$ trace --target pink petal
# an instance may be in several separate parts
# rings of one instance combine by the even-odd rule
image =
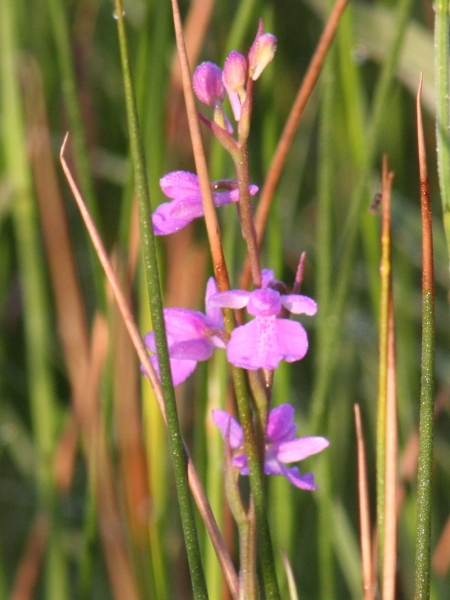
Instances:
[[[247,305],[247,311],[251,314],[257,316],[266,317],[277,316],[281,311],[282,307],[280,299],[280,293],[273,289],[268,288],[264,289],[258,289],[252,292]]]
[[[278,442],[282,440],[291,440],[294,433],[295,436],[296,427],[294,420],[294,409],[292,405],[288,403],[279,406],[271,410],[269,416],[267,428],[267,438],[271,443]]]
[[[232,198],[232,202],[238,202],[240,198],[239,195],[239,191],[236,187],[236,189],[233,189],[230,193]],[[249,185],[250,186],[248,187],[250,196],[253,196],[257,194],[259,190],[259,187],[253,184]]]
[[[294,485],[298,488],[310,491],[316,490],[317,486],[315,483],[314,476],[312,473],[308,473],[301,475],[299,470],[296,466],[291,468],[285,468],[284,476]]]
[[[198,176],[192,173],[179,170],[181,171],[174,171],[167,174],[160,179],[160,186],[165,195],[171,198],[177,198],[187,196],[185,195],[199,194],[200,190]]]
[[[245,453],[239,455],[234,457],[232,461],[233,466],[237,467],[240,471],[241,475],[248,475],[249,473],[247,457]]]
[[[203,207],[201,202],[201,198],[199,195],[187,196],[159,205],[152,216],[152,221],[155,235],[165,235],[176,232],[183,228],[196,218],[203,216]]]
[[[308,341],[306,332],[300,323],[286,319],[276,319],[276,329],[277,349],[283,359],[289,362],[293,362],[302,359],[306,354],[308,347]]]
[[[176,386],[180,384],[186,380],[192,373],[196,369],[197,361],[186,360],[182,360],[170,359],[170,363],[171,371],[172,375],[173,385]],[[156,354],[152,356],[151,355],[150,359],[156,372],[159,379],[160,377],[159,365]]]
[[[264,470],[266,474],[277,475],[281,475],[285,477],[294,485],[299,488],[309,490],[313,490],[317,487],[314,482],[314,476],[310,473],[306,474],[302,476],[299,471],[298,467],[287,467],[273,459],[271,460],[266,460]]]
[[[176,343],[170,346],[170,357],[175,359],[201,361],[207,360],[213,355],[214,346],[207,337],[206,338],[198,339]]]
[[[218,409],[212,411],[212,417],[216,426],[218,426],[224,439],[229,441],[231,448],[238,448],[243,445],[244,441],[242,428],[238,422],[228,412]]]
[[[206,336],[207,322],[206,317],[202,312],[179,308],[169,308],[164,310],[164,317],[166,328],[170,343],[186,341],[192,340],[198,338],[203,338]]]
[[[221,307],[225,307],[237,309],[246,306],[251,295],[251,293],[243,290],[232,290],[228,291],[220,292],[213,295],[209,298],[209,302],[210,306]]]
[[[274,328],[276,318],[257,318],[242,326],[236,328],[232,333],[227,349],[228,360],[234,365],[249,370],[255,370],[262,368],[272,370],[277,367],[282,357],[280,354]]]
[[[233,191],[236,192],[237,190],[228,191],[214,192],[213,195],[214,203],[216,207],[227,205],[231,203],[236,202],[240,199],[238,194],[233,194]]]
[[[282,303],[291,313],[298,314],[305,314],[311,316],[317,313],[317,305],[315,301],[310,298],[306,296],[292,294],[290,295],[284,295],[280,298]]]
[[[207,282],[205,300],[205,309],[206,315],[211,325],[212,326],[218,329],[224,329],[223,315],[220,307],[210,305],[210,299],[213,295],[218,293],[217,285],[215,279],[212,277],[210,277]]]
[[[297,462],[302,460],[321,451],[329,445],[329,441],[322,437],[304,437],[281,443],[277,449],[276,456],[278,460],[284,463],[288,463]]]
[[[241,113],[241,100],[239,95],[237,92],[233,91],[227,87],[227,91],[230,103],[235,120],[238,122],[240,121]]]
[[[263,289],[267,288],[270,283],[274,281],[275,281],[274,271],[269,269],[262,269],[261,273],[262,283],[262,289]]]

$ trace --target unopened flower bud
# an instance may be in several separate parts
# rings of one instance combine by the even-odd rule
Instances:
[[[226,59],[223,70],[222,79],[226,89],[235,92],[240,92],[245,86],[248,75],[247,59],[240,53],[232,50]]]
[[[225,96],[225,89],[222,80],[222,71],[216,64],[209,62],[204,62],[195,69],[193,76],[193,89],[199,101],[213,108],[217,105],[217,101],[222,102]]]
[[[268,33],[258,36],[250,49],[248,57],[249,61],[249,73],[252,79],[256,81],[269,62],[273,59],[276,50],[277,40],[273,34]]]
[[[228,94],[235,119],[239,122],[241,114],[241,107],[246,97],[245,87],[248,76],[248,67],[246,58],[237,51],[232,51],[228,56],[225,62],[223,72],[222,79],[226,90]]]

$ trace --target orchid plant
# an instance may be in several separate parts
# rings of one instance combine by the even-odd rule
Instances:
[[[264,538],[263,532],[267,527],[260,473],[283,476],[296,487],[305,490],[315,490],[317,486],[312,473],[302,474],[297,466],[287,466],[319,452],[330,444],[324,437],[295,437],[294,407],[286,402],[271,408],[280,399],[271,397],[273,373],[281,361],[292,362],[301,360],[308,351],[308,338],[304,325],[291,319],[292,315],[314,316],[318,308],[314,300],[298,293],[301,281],[301,276],[291,294],[283,282],[276,280],[273,270],[261,268],[251,200],[258,193],[258,186],[249,183],[247,141],[250,131],[253,86],[275,54],[277,40],[271,33],[263,33],[263,24],[260,20],[256,37],[247,56],[233,50],[226,59],[223,69],[210,62],[204,62],[195,69],[192,81],[194,92],[201,103],[212,109],[212,118],[200,113],[200,119],[230,155],[236,167],[236,179],[210,183],[214,206],[236,203],[251,269],[253,289],[218,289],[215,279],[211,277],[206,288],[205,313],[181,308],[168,308],[163,311],[173,385],[180,385],[193,373],[198,362],[208,360],[215,350],[225,351],[235,382],[247,382],[252,394],[237,391],[240,422],[232,415],[218,407],[213,410],[212,420],[220,430],[225,443],[225,486],[228,502],[237,525],[241,549],[239,598],[257,598],[256,533],[268,543],[262,543],[261,554],[262,573],[267,596],[278,597],[277,584],[273,576],[273,560],[269,536]],[[157,235],[175,234],[194,220],[205,216],[198,175],[183,171],[174,171],[160,178],[161,189],[170,200],[157,207],[152,216],[153,231]],[[145,342],[156,374],[160,372],[157,345],[153,331],[145,335]],[[244,501],[240,487],[239,475],[250,475],[251,497],[249,503]],[[227,94],[232,109],[234,126],[223,105]],[[243,308],[252,318],[246,319],[242,312]],[[236,126],[238,135],[232,137]]]

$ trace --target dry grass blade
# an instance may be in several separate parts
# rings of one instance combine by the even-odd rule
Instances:
[[[60,154],[61,164],[98,256],[112,289],[127,330],[140,361],[145,369],[163,417],[165,417],[164,401],[160,384],[141,337],[135,324],[130,310],[100,237],[71,173],[64,156],[68,136],[66,136]],[[221,535],[192,460],[185,444],[188,469],[189,484],[194,498],[217,555],[233,597],[237,599],[239,586],[237,575],[227,549]]]
[[[364,600],[374,600],[376,596],[376,584],[373,567],[374,563],[372,555],[371,529],[369,504],[368,487],[367,468],[365,446],[360,409],[359,405],[354,405],[354,411],[357,442],[358,468],[359,513],[360,519],[360,530],[362,565],[362,572],[364,595]]]
[[[433,253],[433,245],[431,221],[431,211],[429,187],[428,174],[426,160],[426,155],[421,106],[422,78],[421,73],[417,99],[417,120],[418,142],[418,154],[422,219],[424,223],[423,230],[423,289],[431,291],[434,296],[434,276]]]
[[[100,534],[113,594],[116,600],[139,600],[140,596],[134,577],[127,549],[114,480],[114,472],[112,466],[110,454],[105,436],[106,429],[100,409],[99,394],[101,375],[106,359],[108,344],[108,332],[106,322],[101,316],[97,315],[94,321],[92,336],[92,346],[89,359],[89,369],[85,384],[83,423],[82,429],[90,473],[94,476],[98,511]]]
[[[185,42],[186,50],[190,65],[197,62],[211,18],[215,2],[215,0],[194,0],[191,4],[185,20],[183,37]],[[176,53],[172,61],[171,74],[171,91],[170,95],[171,101],[168,112],[168,138],[171,142],[175,141],[178,146],[183,145],[182,149],[188,151],[183,142],[189,139],[187,130],[188,126],[184,109],[182,80],[179,65],[179,60]],[[190,142],[186,141],[186,146]]]
[[[382,596],[383,600],[393,600],[395,596],[395,585],[397,542],[397,497],[398,477],[397,454],[397,421],[395,339],[393,298],[392,286],[391,243],[390,225],[391,221],[391,191],[394,174],[388,170],[387,158],[383,157],[382,186],[382,230],[383,250],[386,254],[389,271],[386,275],[388,279],[388,315],[387,348],[386,406],[385,424],[386,432],[385,475],[384,532],[384,538]]]
[[[54,164],[40,72],[37,63],[31,58],[22,64],[23,84],[28,132],[28,148],[30,161],[33,173],[44,240],[55,301],[58,323],[58,328],[72,389],[76,395],[77,388],[82,392],[83,376],[87,364],[88,346],[88,334],[84,306],[79,286],[66,217],[60,192]]]
[[[30,600],[34,597],[35,589],[38,579],[40,569],[45,552],[49,529],[47,519],[42,515],[38,515],[33,524],[26,544],[24,553],[20,562],[12,589],[9,596],[10,600]]]
[[[138,371],[132,345],[118,310],[115,305],[111,310],[113,320],[112,353],[114,368],[113,381],[114,415],[118,441],[118,454],[124,499],[132,541],[140,547],[145,547],[148,542],[148,529],[147,516],[149,494],[147,482],[147,467],[141,427],[139,404],[139,390]]]
[[[219,224],[214,204],[200,128],[195,99],[191,81],[191,74],[183,36],[183,29],[177,1],[172,0],[172,4],[175,32],[185,100],[196,167],[200,185],[207,233],[212,256],[214,273],[219,290],[224,291],[229,289],[229,280],[221,240]]]
[[[255,226],[258,244],[261,245],[263,235],[274,193],[280,179],[283,168],[296,131],[305,107],[317,81],[327,53],[336,32],[339,21],[349,0],[337,0],[329,17],[307,71],[298,92],[289,116],[278,143],[263,187],[261,191],[259,203],[255,215]],[[240,285],[241,289],[246,289],[250,281],[250,262],[246,260]]]

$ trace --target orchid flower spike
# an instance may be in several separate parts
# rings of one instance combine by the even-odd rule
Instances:
[[[173,233],[183,228],[196,218],[202,217],[204,213],[198,175],[184,171],[175,171],[167,174],[160,179],[161,190],[173,201],[160,204],[152,215],[153,228],[155,235],[165,235]],[[239,201],[239,192],[236,185],[236,189],[214,192],[213,198],[216,207]],[[255,185],[249,185],[249,192],[251,196],[255,195],[259,188]],[[212,185],[216,189],[220,187],[220,181]],[[226,186],[229,187],[229,181]]]
[[[306,331],[300,323],[283,318],[277,318],[284,306],[290,313],[312,315],[317,312],[317,306],[313,299],[306,296],[295,294],[283,295],[274,287],[280,284],[275,280],[273,271],[265,269],[262,272],[262,288],[250,292],[242,290],[232,290],[218,293],[210,297],[208,301],[211,306],[239,309],[246,306],[249,314],[254,315],[255,319],[233,330],[227,348],[227,355],[229,362],[238,367],[250,370],[256,370],[260,368],[274,370],[282,359],[291,362],[303,359],[309,346]]]
[[[294,409],[291,404],[285,403],[271,410],[269,416],[266,434],[264,468],[265,473],[271,475],[283,475],[296,487],[307,490],[317,489],[312,472],[302,476],[298,467],[287,467],[286,464],[297,462],[321,451],[329,445],[329,441],[322,437],[311,437],[295,438],[296,430],[294,419]],[[223,438],[229,445],[232,451],[232,465],[239,469],[241,475],[249,475],[247,457],[244,451],[244,437],[242,427],[230,414],[222,410],[213,410],[213,422],[219,427]]]
[[[209,297],[217,292],[217,286],[215,280],[211,277],[208,282],[206,290],[206,314],[196,311],[180,308],[169,308],[164,310],[164,316],[173,384],[178,385],[187,379],[195,369],[197,362],[209,359],[215,348],[225,349],[225,336],[222,311],[208,304]],[[154,332],[149,332],[144,339],[147,348],[153,353],[150,359],[159,377],[159,366],[156,354],[156,346]]]

